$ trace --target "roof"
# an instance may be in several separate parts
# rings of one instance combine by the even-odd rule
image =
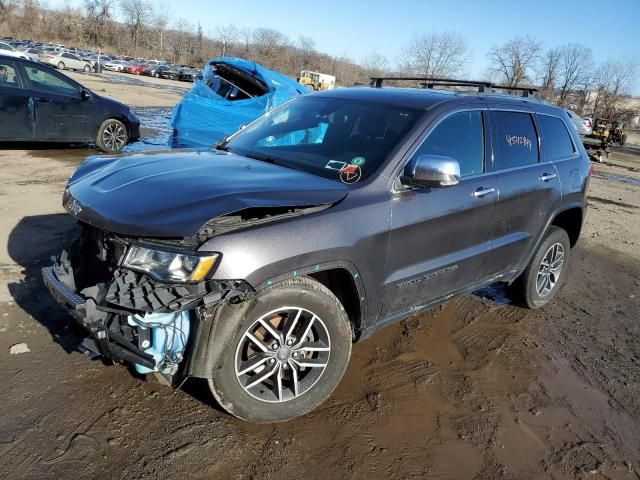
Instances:
[[[358,87],[324,90],[310,95],[332,98],[349,99],[361,101],[373,102],[399,106],[428,109],[447,100],[455,98],[455,93],[449,91],[439,90],[426,90],[422,89],[393,87],[387,88],[374,88],[362,86]]]
[[[429,109],[443,103],[466,103],[481,102],[490,104],[499,104],[503,106],[521,107],[525,104],[537,111],[554,111],[559,108],[533,97],[524,97],[502,93],[459,91],[397,87],[390,87],[374,88],[367,86],[328,90],[314,93],[310,95],[337,98],[341,98],[380,103],[392,105],[424,109]]]

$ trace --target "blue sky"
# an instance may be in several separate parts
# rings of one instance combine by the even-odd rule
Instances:
[[[531,35],[548,47],[569,43],[579,43],[591,48],[597,61],[623,56],[640,56],[640,0],[619,0],[612,4],[589,0],[543,0],[519,2],[512,0],[457,1],[407,0],[322,0],[309,2],[288,0],[225,0],[165,0],[173,14],[202,25],[204,32],[214,32],[216,26],[232,23],[238,26],[255,27],[264,26],[280,30],[294,40],[301,34],[314,38],[319,51],[335,55],[344,55],[357,61],[375,51],[393,60],[408,42],[413,33],[437,31],[454,31],[466,37],[471,49],[470,75],[475,78],[483,75],[487,49],[518,35]],[[62,5],[65,0],[47,0],[50,6]],[[83,0],[70,0],[71,4],[81,5]]]

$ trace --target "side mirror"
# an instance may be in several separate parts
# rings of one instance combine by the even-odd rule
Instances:
[[[91,94],[86,90],[84,89],[80,91],[80,96],[83,101],[89,100],[91,98]]]
[[[460,167],[458,161],[450,157],[429,154],[417,156],[417,159],[406,167],[405,174],[400,178],[402,185],[410,187],[429,187],[434,188],[454,186],[458,184],[460,179]]]

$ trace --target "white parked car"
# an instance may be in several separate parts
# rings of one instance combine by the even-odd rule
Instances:
[[[48,53],[43,53],[40,57],[40,62],[55,66],[56,67],[61,70],[68,69],[77,70],[87,72],[91,71],[91,64],[87,61],[82,59],[75,54],[59,52],[52,52]]]
[[[29,48],[21,52],[28,56],[31,60],[35,61],[39,61],[39,57],[44,53],[40,50],[35,48]]]
[[[120,72],[124,71],[125,68],[127,64],[128,63],[123,61],[117,60],[110,60],[112,61],[108,61],[103,64],[104,68],[104,69],[112,71]]]
[[[21,58],[29,60],[30,58],[24,52],[20,52],[10,45],[6,43],[2,42],[0,42],[0,54],[1,54],[18,58]]]

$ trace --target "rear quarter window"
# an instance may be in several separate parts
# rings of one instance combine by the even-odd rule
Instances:
[[[540,127],[542,138],[543,151],[547,160],[556,160],[572,156],[575,152],[575,148],[565,124],[562,120],[556,117],[545,115],[537,115],[538,123]]]
[[[539,154],[538,147],[538,137],[531,114],[523,112],[495,111],[491,113],[494,129],[494,170],[502,170],[537,163]]]

